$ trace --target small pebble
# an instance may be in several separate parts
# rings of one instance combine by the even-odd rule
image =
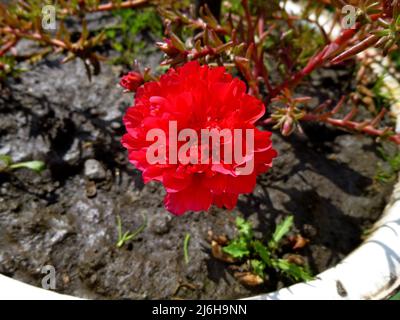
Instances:
[[[111,124],[111,128],[115,130],[117,130],[121,128],[121,123],[117,122],[118,121],[113,121]]]
[[[94,159],[90,159],[86,161],[84,165],[84,175],[88,178],[92,180],[104,180],[106,177],[106,172],[104,168],[100,162]]]
[[[151,218],[149,225],[150,225],[150,230],[154,233],[158,235],[162,235],[168,233],[170,230],[171,226],[170,224],[171,218],[170,216],[165,214],[166,213],[155,213]]]
[[[88,198],[92,198],[96,196],[97,192],[96,184],[92,181],[88,181],[86,185],[86,195]]]

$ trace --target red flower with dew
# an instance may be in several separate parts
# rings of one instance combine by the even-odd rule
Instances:
[[[142,75],[140,73],[131,71],[132,72],[130,72],[121,78],[120,85],[128,91],[130,91],[135,92],[139,86],[140,87],[143,84],[144,80]]]
[[[128,149],[130,162],[141,171],[145,183],[154,180],[162,183],[167,193],[164,200],[166,208],[175,215],[181,215],[188,211],[197,211],[208,210],[212,204],[232,210],[236,205],[239,194],[251,193],[255,187],[257,175],[266,172],[272,165],[273,158],[277,156],[270,139],[271,132],[262,131],[255,127],[255,122],[263,116],[265,109],[261,101],[247,94],[245,83],[227,73],[224,67],[201,66],[196,62],[190,62],[176,69],[171,69],[157,81],[149,82],[138,88],[135,99],[135,105],[128,109],[124,119],[127,132],[122,139],[123,146]],[[175,124],[178,133],[185,129],[189,129],[199,137],[196,143],[184,148],[188,143],[187,139],[174,139],[171,132],[171,123]],[[231,138],[224,135],[217,146],[210,144],[210,140],[199,139],[203,131],[232,132]],[[162,147],[155,153],[165,160],[157,163],[150,161],[148,155],[156,140]],[[166,140],[149,139],[148,134],[156,128],[166,135]],[[224,152],[225,148],[229,150],[243,150],[243,156],[234,159]],[[248,137],[245,131],[253,132],[252,148],[247,147]],[[245,174],[239,170],[251,162],[253,169]],[[213,155],[215,150],[220,151],[220,162],[214,161]],[[178,150],[176,163],[171,150]],[[190,158],[189,162],[182,159]],[[173,140],[176,146],[171,146]],[[243,133],[238,136],[237,131]]]

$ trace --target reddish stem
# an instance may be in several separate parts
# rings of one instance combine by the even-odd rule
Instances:
[[[359,53],[363,51],[373,45],[377,43],[380,38],[376,35],[369,35],[369,36],[357,44],[352,47],[348,50],[347,50],[336,57],[331,61],[334,64],[336,64],[350,58]]]
[[[11,40],[6,43],[0,50],[0,57],[4,55],[6,53],[13,47],[14,47],[18,40],[19,39],[15,38]]]
[[[187,18],[190,22],[190,24],[198,28],[203,30],[210,29],[219,34],[224,35],[230,35],[230,32],[223,27],[219,25],[213,27],[209,25],[201,20],[197,20],[191,19]]]
[[[108,3],[102,4],[94,8],[89,8],[88,7],[87,12],[95,12],[108,11],[116,9],[118,9],[135,8],[147,5],[149,4],[149,0],[129,0],[122,2],[120,4],[109,2],[111,3]],[[75,10],[65,9],[60,12],[64,14],[75,13]]]
[[[329,118],[331,117],[326,118],[322,118],[317,115],[307,114],[300,120],[305,121],[315,121],[324,122],[330,124],[334,126],[344,128],[342,129],[347,129],[359,131],[368,134],[372,136],[376,136],[381,137],[386,135],[389,129],[378,129],[374,127],[374,126],[370,124],[366,125],[365,123],[360,123],[353,121],[339,119]],[[388,137],[389,140],[396,143],[396,144],[400,144],[400,134],[396,134]]]
[[[267,100],[268,102],[277,95],[285,88],[291,88],[297,85],[304,77],[308,75],[317,68],[321,66],[327,62],[330,58],[345,47],[350,41],[357,32],[361,25],[360,23],[357,23],[354,29],[348,29],[343,31],[340,36],[331,43],[327,45],[318,53],[313,56],[309,61],[305,68],[296,73],[289,79],[285,81],[280,85],[272,91]],[[364,49],[371,45],[375,39],[368,39],[370,40],[362,44]],[[373,22],[374,21],[381,17],[381,14],[374,14],[369,16]]]
[[[248,43],[250,46],[250,43],[254,42],[254,27],[252,21],[252,19],[249,6],[248,4],[248,0],[242,0],[242,5],[244,9],[246,21],[248,26]]]
[[[201,51],[195,52],[191,58],[191,60],[196,60],[200,58],[204,57],[208,55],[214,55],[218,52],[217,51],[215,48],[209,47],[205,47],[207,48],[203,48]]]
[[[67,48],[67,44],[62,41],[58,39],[53,39],[44,37],[39,33],[33,33],[33,34],[22,31],[18,29],[12,29],[9,27],[7,27],[1,30],[1,31],[6,33],[10,33],[14,35],[18,38],[26,38],[34,40],[43,41],[51,45],[65,49]]]

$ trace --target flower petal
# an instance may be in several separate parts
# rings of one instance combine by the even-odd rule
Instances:
[[[167,193],[167,194],[164,200],[165,206],[167,210],[176,215],[181,215],[188,211],[206,211],[210,208],[212,201],[212,197],[211,193],[208,189],[204,187],[200,187],[193,183],[191,186],[179,192],[171,193]]]

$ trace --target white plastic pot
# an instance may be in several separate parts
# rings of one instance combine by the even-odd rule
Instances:
[[[0,273],[0,300],[57,300],[71,300],[80,299],[75,297],[66,295],[59,294],[55,292],[48,290],[43,289],[29,285],[2,275]]]

